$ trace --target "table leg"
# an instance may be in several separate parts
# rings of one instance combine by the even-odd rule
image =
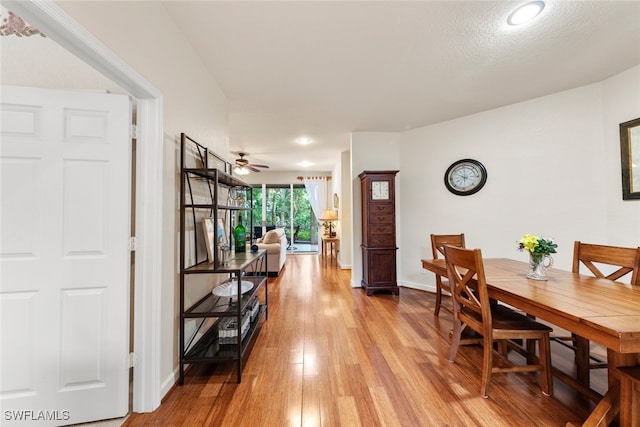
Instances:
[[[616,368],[620,366],[634,366],[640,364],[640,354],[633,353],[621,354],[608,348],[607,353],[609,389],[604,396],[596,406],[587,419],[582,425],[584,427],[589,427],[606,426],[612,423],[620,413],[620,378]],[[566,426],[575,425],[568,422]]]
[[[617,369],[621,379],[620,390],[620,425],[626,427],[640,427],[640,366],[622,367]]]

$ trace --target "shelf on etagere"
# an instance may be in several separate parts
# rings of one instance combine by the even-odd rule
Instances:
[[[218,183],[224,185],[232,187],[247,187],[247,184],[243,181],[224,172],[218,169],[190,168],[183,169],[183,173],[194,175],[208,180],[213,180],[217,179]]]
[[[242,270],[246,270],[250,273],[259,272],[262,266],[256,264],[255,268],[249,268],[250,265],[257,261],[259,264],[263,262],[266,263],[266,259],[258,260],[258,258],[262,257],[266,258],[266,250],[261,250],[254,252],[236,253],[232,255],[227,266],[217,266],[213,263],[203,262],[184,269],[184,274],[216,273],[233,273]]]
[[[185,208],[204,209],[209,209],[216,208],[222,210],[238,210],[247,211],[251,209],[244,206],[237,206],[225,205],[209,203],[203,203],[193,204],[185,203]]]
[[[212,293],[208,293],[189,308],[184,311],[184,318],[190,318],[216,316],[234,316],[237,312],[237,297],[223,297],[217,296]],[[249,281],[253,283],[253,288],[248,292],[242,295],[241,304],[241,311],[245,310],[247,305],[260,290],[267,280],[267,276],[242,276],[241,281]],[[232,286],[236,286],[237,277],[231,280]]]
[[[184,362],[189,363],[219,361],[235,361],[238,357],[238,347],[237,343],[226,344],[221,344],[218,337],[219,329],[219,322],[214,322],[206,331],[200,339],[188,350],[184,356]],[[261,321],[266,312],[266,305],[260,305],[258,313],[253,321],[251,321],[249,329],[241,342],[240,357],[244,356],[245,351],[250,347],[250,343],[255,339],[257,330],[261,327]]]

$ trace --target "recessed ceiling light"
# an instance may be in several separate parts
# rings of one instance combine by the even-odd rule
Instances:
[[[312,163],[306,160],[303,161],[297,164],[300,166],[303,167],[305,167],[305,168],[310,166],[314,163]]]
[[[509,25],[520,25],[530,21],[538,15],[544,8],[546,4],[542,1],[532,1],[521,6],[517,9],[508,17],[507,21]]]
[[[306,145],[310,143],[310,140],[308,138],[302,137],[297,140],[297,143],[301,145]]]

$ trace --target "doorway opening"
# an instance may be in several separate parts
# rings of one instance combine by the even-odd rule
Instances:
[[[5,0],[3,5],[40,30],[54,41],[137,99],[137,119],[139,135],[136,158],[136,187],[137,191],[135,225],[138,250],[135,251],[135,319],[133,323],[135,350],[140,360],[134,371],[133,410],[137,412],[151,412],[160,405],[162,390],[160,362],[161,348],[161,289],[156,285],[162,281],[162,251],[163,137],[162,116],[163,106],[162,93],[71,18],[52,1],[16,0]]]
[[[251,227],[254,239],[260,238],[265,232],[275,228],[284,228],[289,244],[288,249],[289,253],[318,253],[318,221],[313,211],[307,194],[304,185],[282,185],[264,184],[253,188],[253,223]]]

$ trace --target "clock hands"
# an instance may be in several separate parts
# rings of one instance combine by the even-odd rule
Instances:
[[[475,181],[476,174],[473,171],[466,167],[464,167],[459,169],[454,173],[453,178],[455,184],[461,187],[467,187],[473,184]]]

